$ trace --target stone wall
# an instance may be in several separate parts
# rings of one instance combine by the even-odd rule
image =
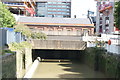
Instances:
[[[95,70],[100,71],[106,74],[106,76],[113,78],[120,78],[120,55],[106,52],[107,51],[101,48],[88,48],[86,49],[84,54],[82,54],[82,58],[84,58],[82,60],[88,65]]]
[[[2,63],[1,64],[2,64],[2,78],[16,78],[16,55],[15,54],[12,54],[7,56],[5,55],[2,56]],[[1,61],[0,61],[1,62]]]
[[[0,60],[0,64],[2,64],[2,78],[23,78],[26,73],[30,68],[32,64],[32,56],[31,49],[27,48],[25,48],[23,52],[19,51],[16,51],[16,53],[10,55],[6,55],[2,56],[2,63]],[[1,60],[1,56],[0,58]]]

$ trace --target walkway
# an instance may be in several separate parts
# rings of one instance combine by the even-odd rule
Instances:
[[[92,69],[85,65],[77,62],[71,61],[67,62],[63,61],[65,62],[53,61],[51,62],[41,62],[38,66],[33,76],[33,78],[64,78],[62,79],[67,78],[105,78],[105,77],[102,73],[94,71]]]

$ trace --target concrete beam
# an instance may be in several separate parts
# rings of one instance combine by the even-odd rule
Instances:
[[[63,50],[84,50],[86,47],[86,42],[82,41],[69,41],[55,40],[32,40],[33,48],[34,49],[50,49]]]

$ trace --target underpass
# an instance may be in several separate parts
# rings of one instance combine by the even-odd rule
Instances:
[[[33,55],[33,62],[37,57],[41,57],[41,61],[38,65],[37,68],[33,74],[32,78],[60,78],[64,79],[69,78],[67,79],[72,78],[105,78],[106,76],[100,72],[96,71],[95,71],[89,67],[81,61],[81,54],[85,53],[84,52],[83,50],[48,50],[40,49],[37,49],[33,50],[32,57]]]

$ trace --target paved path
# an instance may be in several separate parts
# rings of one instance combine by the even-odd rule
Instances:
[[[64,78],[62,79],[67,78],[105,78],[105,77],[102,73],[94,71],[92,69],[85,65],[77,62],[73,62],[69,61],[71,62],[65,62],[53,61],[51,62],[41,62],[38,66],[33,76],[33,78]]]

